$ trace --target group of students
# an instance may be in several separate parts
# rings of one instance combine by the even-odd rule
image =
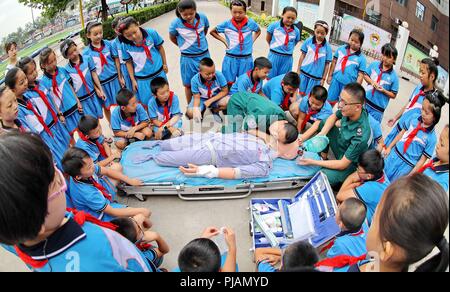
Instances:
[[[267,120],[265,129],[258,129],[259,121],[248,121],[233,131],[265,130],[266,134],[255,131],[258,137],[275,137],[280,144],[295,144],[295,155],[299,145],[316,135],[328,135],[335,160],[316,161],[299,157],[299,165],[320,165],[334,188],[340,188],[336,199],[341,203],[337,220],[343,232],[323,251],[328,253],[324,261],[318,262],[319,258],[306,243],[294,243],[283,253],[279,250],[256,250],[255,257],[259,270],[270,271],[281,260],[283,270],[293,270],[315,266],[346,270],[366,258],[367,251],[386,253],[385,268],[402,270],[437,246],[448,256],[448,244],[441,239],[448,220],[437,220],[449,210],[440,205],[448,188],[448,125],[437,140],[434,128],[439,121],[445,99],[434,86],[439,73],[434,59],[423,59],[420,66],[420,84],[413,92],[408,103],[397,116],[387,124],[394,130],[383,140],[380,124],[390,99],[396,98],[400,81],[393,67],[398,53],[390,43],[382,47],[382,59],[367,66],[361,50],[365,35],[359,30],[352,30],[347,44],[338,48],[334,55],[326,38],[330,27],[323,21],[316,21],[313,35],[302,44],[297,73],[292,71],[294,50],[301,33],[295,25],[297,11],[291,7],[284,8],[281,19],[267,27],[267,38],[270,48],[269,56],[252,59],[253,44],[261,32],[257,24],[246,16],[246,3],[240,0],[233,0],[230,6],[232,18],[211,30],[211,35],[225,44],[227,51],[219,72],[209,54],[206,38],[209,28],[207,16],[197,12],[195,1],[181,0],[176,9],[177,17],[169,28],[170,40],[180,48],[180,69],[188,105],[185,114],[190,119],[201,121],[206,109],[210,109],[216,120],[223,121],[222,113],[235,116],[251,109],[253,116],[271,113],[289,121],[275,131]],[[80,270],[118,270],[157,271],[169,247],[159,234],[149,230],[151,211],[143,208],[132,208],[116,203],[116,186],[120,182],[138,186],[144,182],[124,176],[119,160],[121,150],[134,141],[151,139],[164,140],[182,135],[182,113],[177,95],[171,91],[167,77],[168,67],[161,36],[154,29],[143,29],[133,17],[116,18],[112,24],[118,36],[114,41],[104,40],[101,23],[89,23],[85,29],[89,45],[81,53],[72,40],[63,41],[60,54],[69,61],[64,68],[58,67],[55,51],[46,48],[39,55],[39,66],[45,74],[38,80],[38,65],[29,57],[22,58],[7,73],[4,87],[0,92],[0,115],[3,132],[12,132],[0,138],[2,157],[23,157],[7,173],[1,199],[4,203],[11,195],[7,183],[20,185],[18,192],[35,196],[24,205],[36,204],[41,207],[33,209],[33,224],[7,212],[8,208],[18,208],[23,202],[20,195],[2,206],[4,221],[19,224],[0,227],[0,241],[32,268],[44,271],[67,269],[65,255],[75,249],[88,260]],[[201,238],[189,243],[179,255],[180,271],[236,271],[236,245],[233,230],[224,230],[229,253],[223,258],[209,239],[220,232],[212,227],[206,230]],[[425,197],[434,202],[426,206],[437,210],[427,221],[435,230],[420,229],[422,244],[418,250],[411,246],[419,222],[425,215],[413,202],[426,202]],[[408,211],[401,214],[411,228],[406,237],[399,237],[397,228],[402,221],[386,223],[386,212],[399,212],[404,204],[410,204]],[[109,121],[114,134],[112,141],[103,136],[100,120],[104,115]],[[101,244],[92,249],[93,240],[107,242],[124,252],[119,256],[112,250],[100,250]],[[37,171],[41,171],[31,185],[23,185],[22,180]],[[408,185],[404,192],[409,192],[409,202],[404,200],[397,185]],[[380,250],[379,242],[392,244],[398,249]],[[432,185],[427,191],[411,187],[421,183]],[[36,133],[42,140],[28,134],[17,135],[16,131]],[[421,172],[441,184],[437,186],[431,180],[415,172]],[[106,254],[102,261],[97,262],[96,253]],[[338,111],[333,113],[333,104],[338,104]],[[371,245],[365,240],[372,233]],[[120,232],[127,241],[110,230]],[[303,261],[305,255],[311,255],[311,259]],[[399,248],[403,252],[402,257],[397,254]],[[367,82],[365,90],[360,84]],[[75,131],[79,138],[74,142]]]

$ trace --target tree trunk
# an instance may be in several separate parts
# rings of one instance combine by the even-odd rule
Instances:
[[[108,16],[108,11],[107,4],[106,0],[101,0],[102,10],[102,20],[105,21],[107,20]]]

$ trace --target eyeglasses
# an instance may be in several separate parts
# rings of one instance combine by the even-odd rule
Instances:
[[[338,106],[342,108],[349,105],[352,105],[363,104],[359,102],[348,103],[341,99],[341,97],[339,97]]]
[[[62,185],[60,189],[49,196],[48,197],[48,202],[52,201],[53,200],[60,195],[65,193],[67,189],[67,184],[65,179],[63,175],[59,169],[55,167],[55,171],[56,171],[58,175],[60,180],[62,181]]]

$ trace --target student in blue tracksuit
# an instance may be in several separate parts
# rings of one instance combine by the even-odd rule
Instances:
[[[415,88],[410,97],[407,105],[405,105],[393,119],[389,119],[388,126],[393,128],[390,133],[386,138],[386,144],[389,145],[398,134],[403,126],[410,115],[420,114],[422,104],[426,94],[436,91],[435,86],[436,81],[438,77],[438,64],[436,59],[426,58],[421,61],[420,66],[419,74],[420,78],[420,84]]]
[[[142,253],[132,244],[117,233],[109,229],[114,227],[110,224],[104,224],[80,212],[67,213],[65,193],[67,188],[65,180],[61,172],[54,167],[51,153],[42,140],[34,135],[15,133],[0,136],[0,157],[10,162],[0,165],[0,183],[3,187],[0,196],[0,221],[9,223],[0,228],[0,243],[7,250],[15,254],[32,270],[46,272],[89,272],[136,271],[146,272],[151,270]]]
[[[72,136],[77,127],[80,116],[83,114],[83,108],[72,86],[72,80],[65,69],[57,66],[57,62],[56,55],[52,49],[48,48],[42,50],[39,56],[40,66],[44,73],[40,81],[40,85],[47,96],[51,96],[54,104],[60,116],[60,118],[70,134]]]
[[[263,94],[262,91],[263,81],[266,79],[273,68],[272,64],[267,58],[263,57],[257,57],[254,62],[253,69],[238,77],[237,81],[233,85],[230,89],[230,96],[236,93],[241,92],[250,92],[259,94]]]
[[[84,114],[93,116],[100,119],[103,118],[103,112],[101,104],[105,97],[99,78],[96,72],[96,68],[93,60],[89,55],[84,57],[80,54],[74,41],[70,39],[63,42],[60,47],[62,56],[69,60],[68,64],[64,67],[73,82],[73,87],[75,92],[83,107]]]
[[[117,171],[95,165],[92,159],[86,151],[72,146],[66,153],[62,161],[64,172],[70,176],[68,199],[77,210],[86,212],[98,219],[106,222],[116,217],[127,217],[139,214],[149,217],[151,213],[148,209],[140,208],[130,208],[115,202],[116,190],[110,179],[124,182],[130,185],[138,186],[144,184],[140,180],[130,178]]]
[[[149,230],[152,224],[149,220],[140,214],[136,215],[137,216],[126,218],[118,218],[111,220],[111,223],[117,226],[116,231],[126,238],[138,248],[144,255],[147,260],[154,269],[158,271],[163,261],[163,256],[169,252],[169,246],[159,233]],[[152,245],[152,243],[156,243],[156,245]]]
[[[303,96],[301,100],[291,105],[290,109],[290,113],[297,122],[297,130],[302,134],[300,139],[305,141],[311,138],[318,130],[321,121],[326,119],[333,114],[332,107],[327,101],[327,90],[323,86],[317,85],[311,89],[312,90],[308,96]],[[310,128],[306,129],[307,124],[310,124]]]
[[[297,72],[300,76],[301,80],[300,87],[300,95],[309,95],[313,87],[317,85],[324,85],[329,71],[330,63],[332,62],[333,58],[331,46],[326,39],[329,29],[328,25],[325,21],[319,20],[314,24],[314,35],[306,40],[303,44],[301,50],[301,56],[299,60]]]
[[[355,29],[350,32],[348,44],[342,46],[337,49],[333,57],[333,60],[329,72],[327,82],[330,86],[328,90],[329,98],[329,102],[333,105],[337,102],[342,91],[345,86],[350,83],[355,82],[362,84],[364,76],[364,72],[366,71],[366,59],[364,55],[361,51],[361,48],[364,41],[364,33],[357,29]]]
[[[207,108],[211,109],[213,114],[221,119],[219,115],[220,111],[226,110],[229,99],[227,82],[225,77],[220,71],[216,71],[214,61],[209,58],[203,58],[200,63],[199,72],[192,79],[191,83],[192,87],[193,98],[187,108],[186,115],[189,119],[193,119],[199,121],[203,119],[204,112]]]
[[[122,46],[124,38],[118,31],[118,24],[126,17],[118,16],[112,21],[111,26],[113,30],[114,30],[116,34],[116,38],[112,42],[112,54],[117,67],[120,67],[120,71],[118,71],[119,79],[120,84],[122,88],[125,87],[131,90],[132,86],[131,80],[127,68],[126,63],[123,58],[123,46]]]
[[[268,26],[267,31],[266,40],[269,45],[270,51],[268,57],[272,64],[272,69],[269,75],[269,79],[292,71],[293,61],[293,54],[295,47],[301,39],[300,30],[295,25],[297,18],[297,10],[293,7],[288,6],[283,9],[282,15],[282,19],[271,24]]]
[[[338,202],[342,202],[349,198],[358,198],[367,206],[367,218],[369,226],[371,226],[372,218],[384,192],[390,183],[389,179],[384,175],[384,160],[379,151],[373,149],[365,152],[359,158],[357,171],[348,177],[341,187],[337,196]]]
[[[315,248],[307,241],[298,241],[291,244],[283,251],[278,248],[257,248],[254,255],[257,272],[293,272],[308,268],[312,269],[318,261],[319,257]],[[279,270],[275,267],[280,264]]]
[[[290,72],[286,74],[278,76],[273,78],[263,85],[263,92],[265,96],[281,107],[285,111],[289,110],[290,106],[297,101],[296,98],[296,91],[298,90],[300,82],[300,76],[295,72]]]
[[[191,81],[193,76],[198,73],[199,67],[199,62],[206,57],[210,57],[206,36],[210,27],[208,18],[202,13],[198,13],[195,1],[193,0],[182,0],[177,5],[176,12],[177,18],[173,20],[169,28],[169,38],[180,50],[181,55],[180,60],[180,67],[182,82],[185,89],[185,93],[188,105],[192,101]]]
[[[114,62],[114,58],[117,58],[111,42],[107,40],[103,40],[103,28],[101,23],[97,22],[89,22],[86,27],[86,34],[89,44],[84,50],[83,55],[89,55],[93,59],[96,68],[96,72],[99,77],[102,88],[105,95],[105,99],[102,103],[107,120],[110,122],[110,107],[116,105],[115,96],[118,91],[121,87],[119,80],[119,76],[120,66]]]
[[[447,124],[441,133],[439,140],[436,145],[436,153],[434,158],[433,158],[420,169],[419,168],[419,172],[423,173],[431,178],[442,186],[444,190],[448,192],[449,188],[449,125]]]
[[[157,31],[150,29],[144,29],[140,27],[138,22],[132,17],[128,17],[119,23],[118,30],[124,38],[123,47],[123,57],[126,62],[129,75],[133,86],[132,90],[135,92],[139,102],[146,108],[148,102],[152,95],[150,85],[151,81],[157,77],[167,78],[168,69],[165,51],[163,45],[164,41]]]
[[[410,115],[405,122],[404,126],[391,144],[387,148],[384,153],[386,160],[385,173],[391,182],[401,176],[416,172],[423,166],[427,159],[431,158],[435,148],[437,138],[434,130],[435,126],[439,121],[441,116],[441,111],[443,104],[442,96],[431,93],[426,95],[422,107],[422,114]]]
[[[222,42],[226,47],[226,53],[222,65],[222,71],[230,87],[235,82],[238,77],[252,69],[253,61],[252,53],[253,51],[253,44],[260,35],[261,31],[258,25],[254,20],[247,17],[246,14],[247,4],[241,0],[236,0],[231,2],[230,8],[232,17],[233,18],[218,25],[218,26],[211,30],[210,34],[215,38]],[[220,32],[224,34],[225,38],[220,35]]]
[[[364,78],[368,85],[366,88],[366,108],[369,114],[375,118],[380,124],[382,121],[384,112],[389,104],[390,99],[395,99],[399,89],[399,79],[397,74],[394,69],[394,65],[398,54],[397,49],[390,44],[385,44],[382,48],[382,60],[372,62],[367,68]]]
[[[156,77],[151,84],[152,92],[154,97],[150,99],[148,106],[148,113],[152,123],[153,123],[153,130],[156,140],[167,139],[180,136],[183,133],[182,128],[182,113],[180,108],[178,96],[171,91],[167,80],[161,77]]]

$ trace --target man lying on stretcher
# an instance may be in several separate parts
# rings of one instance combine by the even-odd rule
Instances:
[[[288,145],[278,142],[271,136],[265,137],[268,141],[267,145],[264,140],[247,133],[231,133],[227,134],[217,133],[207,133],[203,134],[191,134],[163,141],[145,142],[148,143],[155,143],[149,147],[159,145],[161,151],[157,154],[149,154],[137,160],[144,161],[152,159],[160,166],[177,167],[187,176],[193,176],[210,178],[233,179],[264,177],[268,176],[273,164],[273,160],[279,157],[287,159],[295,159],[298,151],[298,143],[296,140]],[[274,124],[272,130],[275,133],[285,134],[285,122],[281,121]]]

